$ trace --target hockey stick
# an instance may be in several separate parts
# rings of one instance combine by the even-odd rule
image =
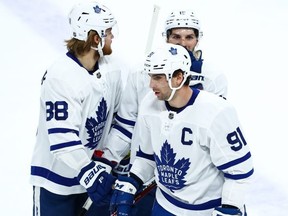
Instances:
[[[158,17],[160,9],[160,6],[154,4],[153,12],[151,21],[150,26],[150,27],[147,40],[146,45],[145,55],[149,53],[152,47],[155,31],[157,25]]]
[[[144,187],[142,191],[137,194],[136,195],[134,199],[134,204],[136,204],[149,193],[155,188],[156,188],[157,185],[154,179],[152,182],[145,187]]]
[[[151,183],[146,186],[138,193],[136,195],[134,199],[134,205],[138,203],[144,197],[156,187],[156,183],[154,179]],[[85,216],[86,213],[89,209],[92,204],[92,200],[88,197],[88,198],[84,204],[80,213],[79,216]],[[117,211],[115,214],[115,212],[110,215],[112,216],[116,215]]]
[[[80,216],[85,216],[87,212],[91,206],[92,205],[92,201],[89,196],[86,201],[82,207],[81,211],[79,215]]]

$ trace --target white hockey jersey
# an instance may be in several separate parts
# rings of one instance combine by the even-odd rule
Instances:
[[[176,215],[203,215],[210,216],[213,209],[223,203],[233,205],[240,208],[243,207],[245,190],[253,171],[251,155],[235,110],[233,106],[227,101],[210,93],[193,89],[193,94],[186,107],[172,111],[167,102],[158,100],[152,92],[147,94],[141,103],[139,114],[135,128],[134,141],[140,145],[137,154],[130,171],[135,174],[145,182],[155,175],[157,186],[156,199],[163,208]]]
[[[119,162],[123,157],[127,155],[130,149],[130,145],[136,120],[138,115],[139,104],[147,93],[152,90],[149,87],[150,78],[147,74],[143,72],[143,67],[142,63],[141,65],[136,65],[128,75],[127,83],[123,93],[119,110],[116,116],[116,123],[112,129],[107,144],[107,148],[104,152],[104,157],[105,157],[111,160]],[[225,74],[219,72],[214,70],[205,63],[204,63],[202,67],[202,74],[198,74],[204,76],[203,88],[207,91],[226,98],[227,96],[227,80]],[[135,151],[135,147],[132,140],[131,153],[131,163],[133,160]],[[137,142],[135,145],[137,146]]]
[[[222,73],[217,70],[214,69],[212,65],[207,64],[204,62],[202,66],[202,71],[201,75],[203,75],[204,76],[203,89],[204,90],[215,94],[222,97],[227,98],[228,90],[228,82],[226,77],[225,74]]]
[[[121,70],[112,62],[106,63],[105,59],[101,58],[95,68],[95,72],[88,72],[73,55],[68,53],[50,67],[45,74],[42,80],[40,104],[40,114],[36,142],[32,159],[31,170],[31,184],[38,186],[43,187],[54,193],[65,195],[85,192],[85,188],[80,185],[76,178],[79,172],[81,167],[71,167],[69,161],[64,162],[60,157],[67,153],[82,149],[85,157],[80,160],[90,160],[95,149],[103,149],[113,120],[113,115],[117,112],[122,91]],[[80,158],[71,158],[67,158],[76,161]]]

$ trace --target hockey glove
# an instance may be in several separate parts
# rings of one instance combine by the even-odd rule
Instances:
[[[219,207],[215,208],[213,212],[212,211],[212,216],[246,216],[246,214],[242,214],[242,212],[237,208],[233,206],[229,207]]]
[[[121,160],[119,164],[117,164],[113,170],[114,171],[112,171],[115,176],[121,175],[128,176],[129,171],[131,166],[130,163],[130,156],[131,155],[127,156]]]
[[[109,164],[109,161],[104,159],[105,161],[104,163],[102,158],[102,161],[93,161],[81,169],[81,170],[77,177],[80,184],[85,187],[89,196],[93,202],[97,205],[101,205],[109,203],[110,199],[110,195],[111,196],[113,192],[112,187],[116,179],[113,175],[112,175],[107,172],[110,172],[112,168],[111,169],[112,164]]]
[[[124,216],[129,216],[131,212],[131,208],[133,204],[134,200],[134,196],[139,188],[139,184],[134,178],[130,177],[123,176],[119,176],[115,183],[115,189],[112,196],[110,204],[110,211],[111,215]]]
[[[200,50],[196,51],[200,54],[199,59],[196,59],[193,52],[188,50],[187,50],[191,59],[192,65],[191,63],[190,72],[191,77],[190,81],[189,86],[202,90],[203,90],[204,77],[201,73],[203,61],[202,57],[202,53]]]
[[[202,53],[203,52],[199,51],[198,50],[199,56],[196,60],[194,53],[192,51],[188,50],[187,50],[189,54],[191,61],[192,65],[191,63],[190,71],[194,71],[195,72],[201,74],[203,61],[202,57]]]

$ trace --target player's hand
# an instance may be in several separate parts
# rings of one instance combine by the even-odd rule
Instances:
[[[247,214],[242,214],[242,213],[239,209],[235,207],[231,208],[227,207],[217,207],[217,209],[216,207],[212,213],[212,216],[244,216]]]
[[[110,203],[110,211],[111,215],[124,216],[129,216],[131,212],[131,208],[133,204],[134,200],[134,196],[136,193],[139,187],[138,183],[134,178],[130,177],[123,176],[119,176],[115,183],[115,189],[112,196]]]
[[[130,168],[130,156],[127,156],[121,160],[120,163],[117,164],[114,168],[112,172],[115,175],[113,176],[117,176],[121,175],[124,176],[128,176],[128,175]]]
[[[80,173],[78,175],[78,180],[81,185],[85,187],[89,196],[93,202],[97,205],[101,205],[105,203],[109,203],[110,199],[110,195],[111,196],[113,192],[112,187],[116,179],[113,175],[112,175],[107,172],[110,172],[112,164],[110,165],[108,160],[104,162],[102,161],[91,161],[91,163],[90,163],[81,169]],[[110,166],[110,170],[109,169]]]
[[[190,81],[189,86],[202,90],[203,90],[203,86],[205,77],[201,74],[201,70],[203,62],[203,60],[201,59],[197,60],[194,55],[192,51],[187,50],[188,52],[192,63],[190,69],[190,74],[191,78]],[[200,52],[202,51],[197,50]],[[202,55],[202,53],[199,54]]]

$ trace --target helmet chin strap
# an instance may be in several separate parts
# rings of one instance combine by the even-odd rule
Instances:
[[[104,40],[101,39],[101,43],[98,43],[97,48],[92,46],[91,45],[91,49],[95,50],[96,52],[97,50],[100,56],[100,58],[103,57],[104,53],[103,55],[103,51],[104,43],[105,43]],[[103,45],[101,45],[102,43]]]
[[[165,100],[169,102],[173,97],[175,95],[176,89],[174,88],[172,88],[172,91],[169,98]]]
[[[172,90],[170,95],[168,99],[165,101],[170,101],[174,96],[177,90],[181,88],[186,80],[187,79],[183,79],[180,85],[179,86],[174,88],[175,87],[172,87],[171,79],[169,79],[168,82],[170,89]]]

